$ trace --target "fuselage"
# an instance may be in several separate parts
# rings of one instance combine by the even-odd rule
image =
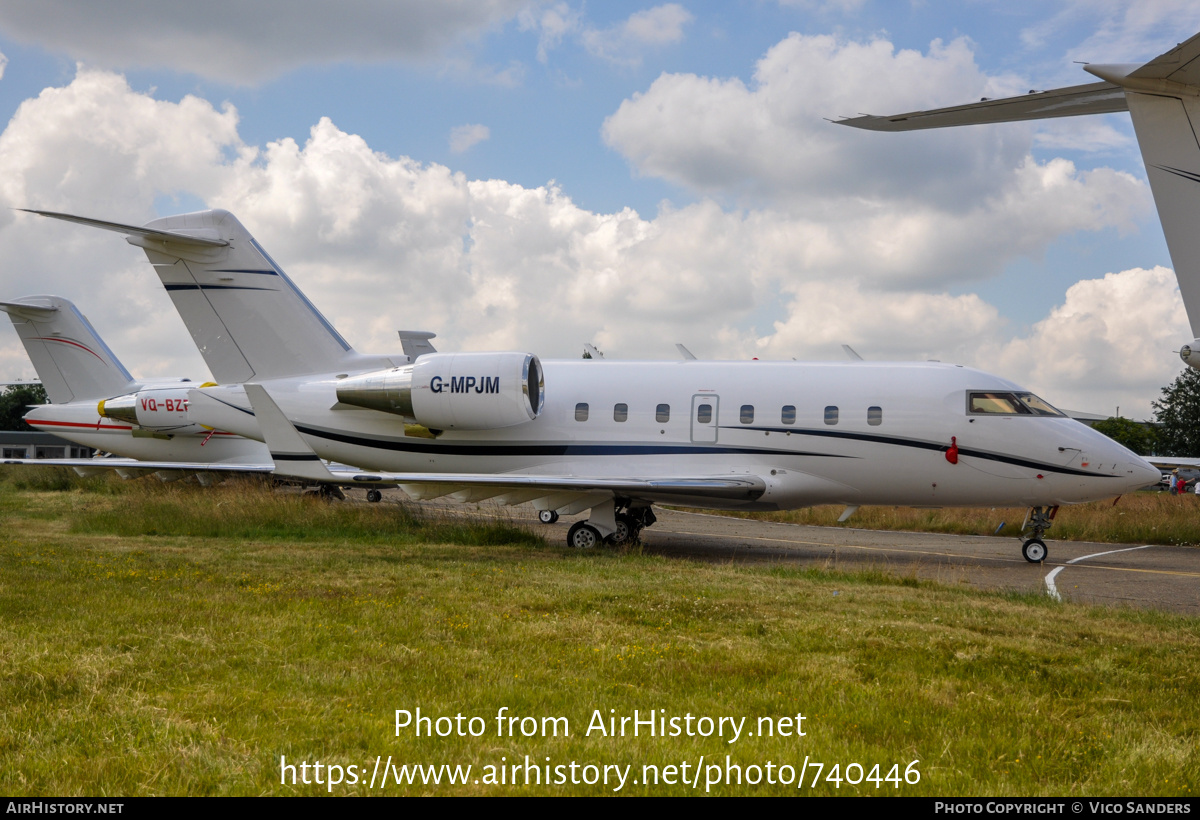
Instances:
[[[118,456],[148,461],[173,461],[199,463],[218,463],[227,462],[269,464],[271,460],[265,444],[223,431],[211,431],[186,421],[186,415],[181,412],[181,424],[159,429],[146,429],[136,425],[99,416],[95,400],[35,406],[25,415],[24,420],[34,428],[100,451]]]
[[[336,378],[295,378],[261,382],[318,456],[369,470],[463,473],[530,473],[569,476],[686,478],[746,474],[763,478],[768,490],[754,502],[709,505],[778,510],[821,503],[932,506],[1041,506],[1084,502],[1118,495],[1158,481],[1158,470],[1110,439],[1060,414],[969,412],[970,394],[1025,394],[1019,385],[974,369],[943,363],[656,362],[544,360],[546,402],[540,416],[527,423],[496,429],[441,432],[434,440],[405,434],[404,420],[394,414],[338,403]],[[188,417],[192,422],[262,439],[241,386],[193,389]]]

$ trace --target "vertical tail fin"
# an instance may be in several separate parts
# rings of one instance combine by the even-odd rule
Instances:
[[[1136,134],[1175,272],[1194,336],[1200,337],[1200,193],[1200,146],[1196,135],[1200,125],[1200,100],[1193,96],[1165,96],[1127,91],[1126,95]],[[1191,86],[1192,94],[1200,93],[1200,87]]]
[[[143,248],[213,375],[221,383],[235,383],[307,374],[393,366],[392,360],[359,355],[309,301],[234,216],[223,209],[159,218],[141,228],[51,212],[32,212],[125,234],[129,243]]]
[[[0,310],[8,313],[52,403],[56,404],[79,400],[106,398],[130,392],[138,387],[136,382],[72,302],[57,296],[33,296],[0,303]]]

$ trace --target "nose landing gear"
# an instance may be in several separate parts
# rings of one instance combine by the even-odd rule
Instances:
[[[1047,508],[1043,507],[1032,507],[1022,527],[1022,534],[1029,532],[1032,536],[1023,542],[1022,549],[1022,556],[1030,563],[1044,563],[1048,551],[1045,543],[1042,539],[1045,531],[1049,529],[1058,510],[1058,505]]]

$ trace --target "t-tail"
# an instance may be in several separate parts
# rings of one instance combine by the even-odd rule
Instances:
[[[1200,88],[1200,33],[1145,64],[1088,64],[1083,69],[1099,78],[1100,82],[939,109],[888,116],[868,116],[839,120],[838,124],[879,131],[900,131],[1128,111],[1132,120],[1195,341],[1180,350],[1180,356],[1188,365],[1200,369],[1200,224]]]
[[[125,234],[128,242],[144,250],[217,382],[234,383],[309,374],[347,372],[389,367],[406,361],[358,354],[313,305],[235,217],[223,209],[160,218],[138,227],[48,211],[28,212]]]
[[[86,318],[70,300],[55,296],[41,295],[0,302],[0,310],[8,313],[51,402],[57,404],[89,399],[101,399],[128,393],[138,388],[138,384],[100,337]]]

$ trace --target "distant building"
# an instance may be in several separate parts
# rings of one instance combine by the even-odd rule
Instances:
[[[68,458],[91,458],[95,452],[92,448],[79,445],[48,433],[35,432],[0,431],[0,457],[7,459],[45,459]]]

